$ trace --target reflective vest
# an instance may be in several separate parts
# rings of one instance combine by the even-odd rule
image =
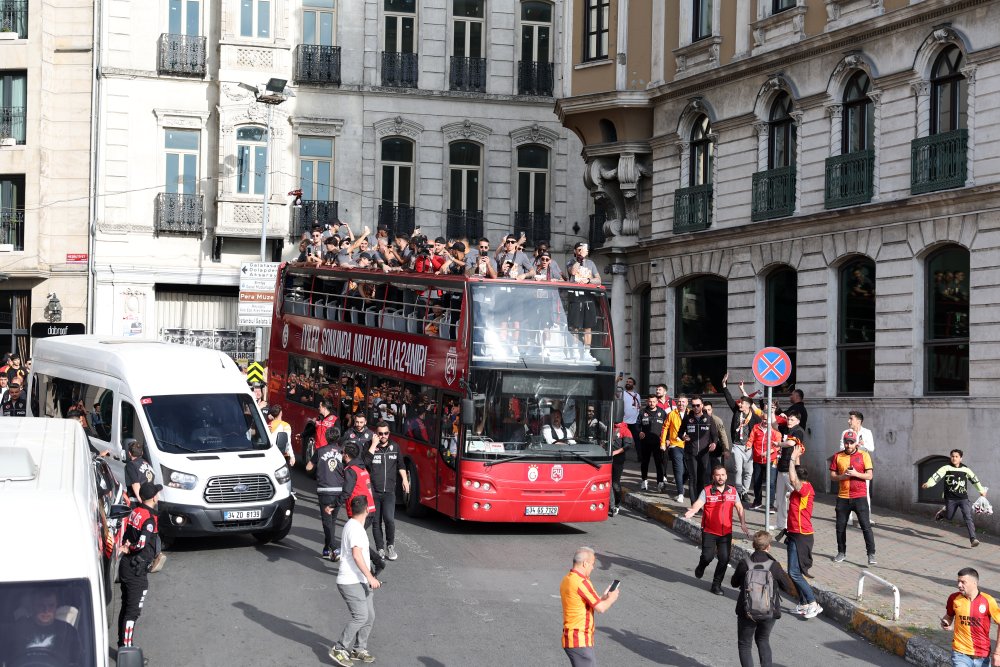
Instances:
[[[346,507],[348,518],[352,517],[351,505],[354,498],[363,494],[367,499],[369,513],[374,513],[375,507],[370,475],[367,469],[361,466],[349,466],[356,472],[356,481],[351,493],[346,503]]]

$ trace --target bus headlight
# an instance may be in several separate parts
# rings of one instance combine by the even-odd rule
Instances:
[[[188,490],[194,489],[197,484],[198,478],[192,474],[172,470],[161,464],[161,469],[162,477],[166,486],[177,489]]]
[[[290,479],[290,474],[289,469],[287,465],[283,465],[282,467],[276,470],[274,474],[276,481],[280,484],[288,483]]]

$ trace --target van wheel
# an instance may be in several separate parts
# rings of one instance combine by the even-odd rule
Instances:
[[[174,545],[176,541],[176,536],[162,533],[158,533],[160,541],[161,550],[166,550],[171,549]]]
[[[427,512],[427,508],[419,502],[420,497],[419,482],[414,465],[408,462],[406,466],[407,471],[410,482],[410,494],[404,494],[404,499],[405,509],[407,516],[415,518],[425,516]]]
[[[252,534],[255,539],[262,544],[266,544],[272,542],[277,542],[283,540],[289,533],[293,524],[290,522],[285,528],[275,531],[257,532]]]

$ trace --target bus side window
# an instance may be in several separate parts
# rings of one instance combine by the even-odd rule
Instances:
[[[145,446],[145,437],[135,409],[128,401],[122,400],[121,404],[120,427],[120,442],[124,450],[126,440],[130,438],[143,445],[144,449],[144,457],[148,460],[149,456]]]
[[[442,406],[439,452],[442,460],[450,467],[455,468],[458,448],[458,440],[461,427],[460,407],[461,403],[457,397],[445,395]]]

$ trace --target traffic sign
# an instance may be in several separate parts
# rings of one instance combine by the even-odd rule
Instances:
[[[241,265],[240,276],[240,285],[238,307],[238,326],[247,326],[266,327],[271,325],[271,317],[273,310],[274,293],[279,264],[275,262],[250,262]]]
[[[758,352],[753,359],[752,366],[754,375],[758,382],[767,387],[775,387],[784,384],[790,377],[792,370],[792,363],[786,352],[776,347],[766,347]]]
[[[264,367],[260,362],[254,361],[247,366],[247,371],[246,378],[248,383],[262,383],[264,379]]]

